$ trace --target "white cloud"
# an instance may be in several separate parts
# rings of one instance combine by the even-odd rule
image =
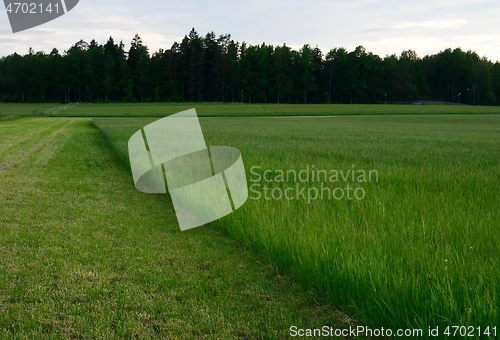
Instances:
[[[393,27],[397,29],[402,28],[418,28],[439,29],[443,29],[458,28],[466,24],[468,20],[459,19],[454,20],[435,20],[419,22],[408,22],[397,24]]]

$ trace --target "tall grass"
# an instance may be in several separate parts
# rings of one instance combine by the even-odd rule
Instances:
[[[243,241],[246,245],[269,256],[276,264],[362,322],[375,327],[434,327],[438,325],[495,326],[500,319],[499,223],[500,181],[500,115],[435,115],[429,116],[383,116],[304,118],[202,118],[201,123],[208,145],[232,145],[241,151],[250,185],[256,183],[282,189],[299,185],[311,188],[319,183],[296,183],[293,179],[283,182],[265,182],[250,171],[275,175],[281,170],[294,170],[298,172],[309,167],[309,180],[312,174],[310,168],[330,170],[378,170],[379,180],[363,183],[356,182],[324,183],[332,187],[350,185],[364,188],[366,196],[363,200],[335,199],[299,200],[249,199],[242,208],[214,223],[233,237]],[[101,129],[115,149],[126,160],[126,143],[132,132],[155,119],[96,119],[95,124]]]

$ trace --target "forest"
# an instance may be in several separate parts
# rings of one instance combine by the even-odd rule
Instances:
[[[307,103],[341,103],[345,104],[368,103],[410,103],[416,101],[439,101],[449,103],[476,105],[500,105],[500,61],[493,62],[475,52],[448,48],[436,54],[419,57],[414,50],[403,51],[400,55],[377,56],[359,45],[352,52],[342,48],[334,48],[325,53],[305,43],[299,51],[284,45],[275,46],[266,44],[251,45],[233,40],[229,33],[217,37],[213,31],[201,37],[194,28],[179,43],[175,42],[170,48],[151,53],[138,34],[134,36],[127,52],[123,42],[116,43],[111,36],[103,46],[94,40],[89,43],[81,40],[62,53],[55,48],[48,54],[30,49],[24,56],[16,53],[0,58],[0,102],[184,102]]]

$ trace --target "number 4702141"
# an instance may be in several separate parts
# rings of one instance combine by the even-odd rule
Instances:
[[[448,326],[443,333],[444,335],[456,337],[457,336],[465,337],[484,336],[489,336],[487,337],[493,336],[495,339],[497,336],[497,327],[488,327],[484,328],[471,326],[468,327],[464,326]]]
[[[51,13],[54,11],[55,13],[59,13],[59,3],[55,3],[53,7],[51,2],[44,8],[42,3],[38,4],[34,3],[19,2],[21,3],[9,3],[5,10],[10,14],[11,13],[19,14],[17,13],[28,14],[32,14]]]

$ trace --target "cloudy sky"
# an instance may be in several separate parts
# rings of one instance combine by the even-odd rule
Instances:
[[[24,55],[30,48],[48,53],[55,47],[62,52],[81,39],[88,41],[94,39],[104,44],[111,35],[116,42],[123,40],[127,48],[134,34],[138,32],[152,53],[160,48],[167,49],[176,41],[180,42],[193,26],[201,36],[212,30],[217,35],[229,33],[234,40],[255,44],[285,44],[297,49],[306,43],[320,48],[325,53],[333,47],[345,47],[350,51],[359,45],[381,56],[393,54],[399,55],[403,50],[412,49],[420,56],[436,53],[447,48],[460,47],[464,50],[473,50],[493,61],[500,60],[500,2],[496,0],[422,0],[418,1],[398,0],[253,0],[246,1],[222,0],[209,1],[191,0],[176,1],[162,0],[80,0],[79,4],[64,16],[36,28],[13,34],[5,11],[0,16],[0,57],[16,52]]]

